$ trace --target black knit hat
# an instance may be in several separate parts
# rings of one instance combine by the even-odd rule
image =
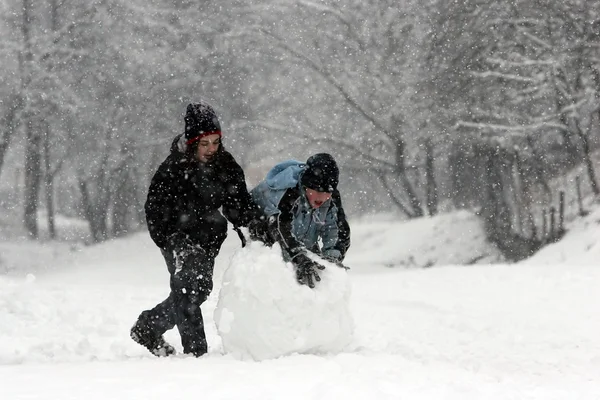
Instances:
[[[301,178],[301,184],[304,186],[319,192],[333,192],[337,187],[339,180],[339,169],[334,159],[330,154],[324,153],[320,153],[312,156],[308,159],[306,164],[307,166]]]
[[[185,132],[184,134],[188,144],[194,143],[204,136],[215,134],[221,135],[221,129],[219,121],[213,108],[208,104],[203,102],[188,104],[185,117]]]

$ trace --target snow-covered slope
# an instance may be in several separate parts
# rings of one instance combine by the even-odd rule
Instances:
[[[355,265],[363,264],[369,267],[376,265],[383,265],[387,267],[427,267],[435,265],[462,265],[474,263],[495,263],[502,259],[498,250],[486,241],[481,220],[473,214],[466,211],[458,211],[453,213],[441,214],[432,218],[425,217],[400,223],[391,216],[369,216],[352,224],[352,247],[349,254]]]
[[[513,265],[442,266],[433,268],[388,268],[411,256],[419,265],[426,248],[428,259],[469,259],[476,239],[461,214],[444,216],[447,220],[427,219],[403,225],[389,221],[353,223],[353,246],[347,260],[352,288],[350,308],[355,324],[354,339],[342,352],[320,355],[293,355],[259,362],[239,360],[225,353],[213,319],[223,272],[238,255],[239,243],[234,234],[229,237],[218,260],[215,290],[204,306],[210,354],[200,359],[181,356],[158,360],[130,340],[127,332],[140,311],[162,300],[168,294],[168,276],[158,251],[144,234],[71,252],[57,247],[44,268],[23,269],[0,278],[0,399],[160,399],[171,398],[242,399],[584,399],[600,399],[600,294],[596,293],[600,275],[597,239],[597,214],[592,214],[562,241],[543,250],[529,261]],[[22,264],[37,256],[33,247],[23,245]],[[444,245],[444,237],[465,238],[465,247]],[[176,330],[165,335],[180,350]],[[3,258],[8,259],[4,250],[17,244],[0,243]]]
[[[543,248],[529,259],[523,261],[523,263],[530,264],[572,264],[600,266],[600,208],[594,208],[586,217],[578,219],[571,223],[568,227],[568,233],[560,242],[547,246]]]

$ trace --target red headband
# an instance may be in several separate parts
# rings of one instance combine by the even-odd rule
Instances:
[[[219,130],[215,131],[212,131],[204,132],[197,136],[188,140],[187,140],[186,144],[189,145],[199,140],[204,137],[209,135],[216,134],[220,136],[221,137],[222,136],[222,132]]]

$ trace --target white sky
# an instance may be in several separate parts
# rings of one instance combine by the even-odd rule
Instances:
[[[356,325],[351,342],[341,353],[292,355],[261,361],[241,360],[225,352],[213,318],[223,275],[230,262],[241,258],[237,236],[231,233],[218,259],[214,293],[203,307],[210,353],[201,359],[182,356],[159,360],[129,339],[128,332],[138,314],[163,299],[168,294],[168,275],[159,252],[145,234],[74,251],[64,244],[41,245],[10,242],[0,243],[1,267],[10,272],[0,276],[0,399],[10,399],[219,399],[503,399],[600,399],[600,250],[599,210],[574,225],[566,239],[541,251],[531,259],[516,265],[451,266],[480,256],[492,260],[497,256],[483,241],[477,220],[463,212],[401,224],[387,216],[352,222],[353,244],[347,259],[351,292],[348,306]],[[175,329],[165,336],[180,351],[179,337]],[[250,287],[257,284],[250,273],[244,277]],[[434,264],[432,268],[400,268]]]

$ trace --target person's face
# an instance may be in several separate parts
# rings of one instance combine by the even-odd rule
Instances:
[[[206,163],[212,160],[213,157],[219,148],[221,143],[221,139],[220,135],[216,134],[211,134],[203,137],[199,140],[196,155],[197,159],[202,163]]]
[[[331,193],[325,192],[319,192],[310,188],[306,188],[306,196],[308,200],[311,207],[315,209],[320,207],[320,206],[331,198]]]

